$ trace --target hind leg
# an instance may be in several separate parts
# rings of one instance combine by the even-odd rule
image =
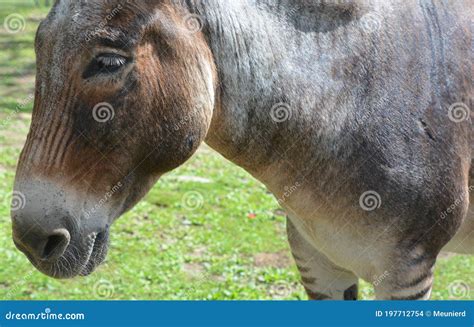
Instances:
[[[398,241],[393,243],[386,243],[385,250],[381,245],[380,249],[384,254],[384,259],[375,264],[377,276],[383,276],[383,278],[379,278],[373,283],[377,299],[384,300],[426,300],[430,298],[433,282],[433,274],[437,258],[441,250],[452,237],[456,229],[455,221],[461,221],[464,210],[460,210],[457,215],[452,214],[449,218],[443,219],[434,219],[431,223],[404,230],[400,233],[394,233]]]
[[[468,240],[469,232],[459,231],[463,223],[471,223],[465,220],[469,206],[469,190],[466,178],[467,174],[449,175],[440,171],[438,181],[433,182],[436,186],[415,192],[407,197],[407,211],[397,210],[393,203],[403,203],[403,198],[395,201],[387,197],[385,211],[391,216],[399,217],[394,222],[395,230],[386,238],[385,247],[380,246],[386,259],[376,265],[377,273],[386,272],[386,277],[380,283],[374,284],[377,299],[405,300],[425,300],[430,298],[433,282],[433,274],[437,258],[442,249],[448,247],[453,244],[457,245]],[[462,165],[456,171],[462,172]]]
[[[315,300],[357,300],[358,292],[358,279],[352,272],[342,269],[334,264],[323,254],[318,251],[308,242],[304,238],[298,231],[292,223],[290,219],[287,219],[287,232],[290,245],[293,256],[301,275],[301,281],[310,299]]]
[[[466,205],[465,200],[462,204],[460,202],[458,211],[445,218],[435,219],[429,224],[408,230],[398,235],[398,242],[389,247],[385,253],[386,260],[377,264],[377,273],[381,274],[385,277],[377,281],[374,285],[377,299],[388,300],[426,300],[430,298],[433,282],[433,274],[437,258],[441,250],[453,236],[465,212]]]
[[[402,257],[393,261],[383,272],[379,271],[379,278],[373,283],[377,300],[428,300],[431,294],[433,282],[433,277],[436,255],[429,254],[422,252],[418,249]]]

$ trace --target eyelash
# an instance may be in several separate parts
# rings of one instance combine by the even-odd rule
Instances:
[[[87,79],[88,78],[99,75],[105,75],[114,73],[118,71],[129,62],[129,59],[118,54],[104,53],[106,54],[101,54],[94,58],[87,68],[83,74],[83,78]]]
[[[100,56],[99,56],[95,59],[101,68],[110,68],[121,67],[126,64],[127,60],[127,59],[121,56],[115,55],[102,55]]]

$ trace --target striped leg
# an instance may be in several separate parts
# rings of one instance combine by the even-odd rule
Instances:
[[[425,259],[421,256],[420,259],[414,261],[406,260],[403,262],[395,261],[399,263],[392,266],[390,270],[386,270],[384,274],[385,278],[374,285],[376,298],[380,300],[427,300],[430,298],[433,284],[433,276],[435,259]]]
[[[287,218],[287,233],[293,256],[301,275],[302,283],[310,299],[315,300],[356,300],[358,292],[358,279],[354,274],[335,265],[324,255],[317,250],[309,243],[304,239],[291,222],[291,220]]]

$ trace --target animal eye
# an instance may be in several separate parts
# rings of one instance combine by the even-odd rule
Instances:
[[[88,66],[83,74],[83,78],[89,78],[96,75],[102,74],[102,75],[114,73],[118,71],[127,64],[129,60],[125,57],[114,53],[104,53],[106,54],[101,54],[95,57],[92,61]]]
[[[104,68],[112,68],[124,66],[127,61],[128,60],[126,58],[119,55],[113,54],[103,54],[101,55],[100,55],[95,59],[99,65],[100,66]]]

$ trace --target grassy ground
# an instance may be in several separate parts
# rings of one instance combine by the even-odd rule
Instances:
[[[206,146],[186,165],[164,178],[136,208],[118,221],[113,227],[111,249],[106,264],[90,277],[66,281],[55,281],[34,270],[27,260],[12,244],[9,211],[9,195],[11,191],[17,159],[28,130],[32,105],[31,96],[34,84],[34,55],[32,43],[36,26],[47,11],[47,7],[35,7],[32,2],[0,1],[0,255],[2,262],[0,266],[0,299],[306,299],[298,280],[298,275],[291,260],[285,236],[285,218],[276,201],[261,185],[242,170],[227,162]],[[433,299],[474,299],[474,290],[468,294],[464,292],[474,285],[474,258],[465,256],[442,257],[438,265]],[[12,13],[18,14],[25,19],[25,30],[12,34],[5,31],[4,20]],[[361,296],[365,299],[373,298],[372,288],[362,282]]]

